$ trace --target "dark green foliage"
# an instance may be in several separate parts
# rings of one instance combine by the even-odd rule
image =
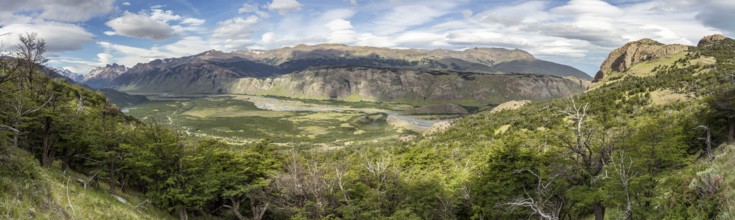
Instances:
[[[522,218],[531,214],[525,210],[510,209],[507,203],[523,195],[524,192],[533,188],[537,180],[529,171],[537,172],[537,170],[541,164],[537,154],[529,148],[523,146],[518,143],[501,144],[490,151],[488,161],[479,170],[479,175],[471,180],[475,185],[473,187],[473,198],[475,198],[473,209],[475,218],[502,219],[513,219]]]

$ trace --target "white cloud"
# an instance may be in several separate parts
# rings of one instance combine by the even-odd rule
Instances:
[[[14,45],[19,43],[17,39],[19,34],[36,32],[38,36],[46,41],[47,50],[53,52],[73,50],[77,50],[82,48],[83,44],[93,42],[93,34],[76,25],[56,22],[35,22],[29,23],[11,24],[4,27],[0,28],[0,33],[7,33],[6,35],[0,36],[0,41],[7,45]]]
[[[178,15],[174,14],[172,10],[164,10],[160,8],[162,6],[158,6],[156,7],[152,7],[150,15],[150,18],[154,20],[159,21],[163,23],[167,23],[171,21],[176,21],[182,19],[182,17]]]
[[[103,65],[115,63],[113,61],[113,56],[107,53],[98,53],[97,56],[100,63],[99,67],[100,66],[104,66]]]
[[[277,11],[281,14],[284,15],[290,12],[300,10],[302,6],[297,0],[273,0],[268,6],[267,8],[273,11]]]
[[[494,23],[506,26],[515,26],[525,24],[536,23],[549,17],[548,13],[544,11],[545,7],[547,6],[547,2],[541,1],[530,1],[519,4],[499,7],[478,13],[479,14],[474,15],[474,19],[487,23]],[[473,16],[466,16],[471,18]]]
[[[447,46],[444,35],[428,32],[406,32],[396,37],[394,40],[395,43],[400,45],[414,48],[417,47],[425,47],[426,45],[430,45],[434,47],[443,46]]]
[[[339,43],[346,44],[355,42],[356,38],[356,32],[354,31],[350,21],[343,19],[335,19],[325,24],[326,27],[331,31],[328,42],[333,43]]]
[[[121,5],[126,6],[131,6],[131,3],[126,1],[126,2],[121,3]]]
[[[208,32],[207,28],[203,26],[205,24],[206,20],[202,19],[192,18],[186,18],[181,21],[178,25],[173,25],[172,27],[177,35],[186,36],[190,36],[198,34],[203,34]]]
[[[428,23],[434,19],[448,13],[454,6],[454,4],[449,4],[445,2],[439,2],[441,3],[429,4],[422,3],[414,5],[405,5],[394,7],[388,13],[377,18],[373,23],[374,26],[371,28],[371,32],[381,34],[392,34],[404,31],[412,27]]]
[[[122,16],[113,19],[104,24],[114,30],[117,35],[140,38],[150,39],[159,41],[171,38],[175,36],[186,36],[194,34],[207,32],[207,29],[203,26],[207,20],[190,17],[184,17],[175,13],[171,10],[164,10],[162,5],[151,6],[150,13],[144,10],[137,13],[133,13],[125,11]]]
[[[111,28],[118,34],[129,37],[144,38],[155,40],[162,40],[170,38],[174,36],[174,29],[164,21],[160,20],[162,17],[155,19],[143,11],[137,14],[125,11],[123,16],[111,20],[104,24]]]
[[[265,44],[267,45],[272,43],[274,39],[274,35],[276,35],[272,32],[266,32],[268,33],[264,33],[261,37],[261,43]]]
[[[214,30],[212,36],[213,39],[224,40],[222,43],[222,47],[229,50],[244,49],[249,46],[255,43],[248,38],[255,32],[253,26],[259,22],[259,17],[252,15],[246,18],[238,17],[220,22]]]
[[[576,15],[585,14],[589,14],[608,17],[624,15],[624,11],[619,8],[601,0],[570,0],[567,4],[553,9],[552,11],[556,13]]]
[[[66,22],[76,22],[87,21],[93,17],[106,14],[112,11],[114,0],[5,0],[0,7],[0,13],[12,13],[20,11],[34,11],[34,17],[55,21]]]
[[[180,23],[183,24],[194,26],[199,26],[205,23],[207,21],[203,19],[191,18],[186,18]]]
[[[271,15],[267,12],[260,9],[263,7],[256,4],[244,4],[238,11],[238,13],[243,14],[251,13],[256,15],[262,18],[269,18],[270,16]]]
[[[103,65],[113,63],[122,64],[128,66],[133,66],[138,63],[146,63],[158,59],[187,56],[193,55],[211,49],[212,45],[206,40],[201,37],[193,36],[187,36],[173,43],[149,48],[144,48],[129,46],[107,42],[98,42],[97,44],[104,49],[104,53],[97,54],[98,60],[98,65]]]
[[[118,35],[113,31],[105,31],[102,33],[108,36],[113,36]]]

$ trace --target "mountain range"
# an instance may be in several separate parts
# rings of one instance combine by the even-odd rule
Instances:
[[[61,68],[50,68],[51,71],[55,72],[59,75],[63,76],[70,79],[75,82],[83,82],[85,76],[82,75],[71,71],[67,69]]]
[[[113,64],[93,70],[83,81],[93,88],[110,88],[125,92],[142,93],[162,93],[185,94],[195,93],[214,94],[243,94],[268,95],[312,99],[336,99],[352,101],[395,101],[421,104],[450,102],[472,105],[496,104],[513,99],[544,99],[571,96],[584,90],[591,77],[583,72],[572,67],[538,59],[526,51],[495,48],[474,48],[461,51],[443,50],[399,49],[324,44],[311,46],[302,45],[271,50],[257,50],[226,52],[212,50],[188,57],[160,59],[128,68],[121,65]]]

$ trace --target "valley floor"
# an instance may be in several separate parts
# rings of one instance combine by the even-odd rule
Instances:
[[[402,111],[413,108],[409,105],[382,103],[360,102],[341,102],[325,100],[300,100],[271,97],[243,95],[191,95],[145,94],[151,101],[127,107],[122,110],[144,121],[166,124],[190,136],[201,138],[213,137],[226,140],[232,144],[244,144],[253,143],[265,138],[281,145],[294,146],[319,146],[326,148],[342,147],[361,142],[375,142],[387,139],[410,139],[431,128],[435,123],[449,120],[454,115],[402,115]]]

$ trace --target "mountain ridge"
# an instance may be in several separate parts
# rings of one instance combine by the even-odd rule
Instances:
[[[485,48],[473,48],[460,51],[446,50],[400,49],[323,44],[319,45],[302,45],[271,50],[258,50],[226,52],[211,50],[187,57],[160,59],[143,64],[138,64],[124,71],[117,71],[114,65],[96,69],[97,73],[86,82],[94,88],[111,88],[127,92],[142,93],[208,93],[212,94],[235,93],[260,94],[285,94],[289,97],[300,97],[321,99],[330,98],[349,100],[389,101],[394,100],[417,100],[430,97],[454,97],[454,100],[471,99],[491,100],[473,95],[461,90],[469,89],[488,96],[501,96],[506,98],[496,99],[491,103],[473,103],[478,104],[498,104],[511,97],[533,98],[526,94],[520,95],[525,88],[510,88],[506,85],[537,87],[549,82],[554,82],[553,91],[539,95],[538,99],[569,96],[584,89],[584,84],[572,80],[559,84],[554,83],[567,80],[558,77],[572,77],[584,80],[592,78],[573,67],[537,59],[527,52],[519,49]],[[455,75],[458,85],[474,85],[467,88],[448,86],[454,90],[437,93],[426,87],[439,82],[443,82],[445,87],[453,83],[435,75]],[[419,89],[394,89],[418,81],[424,82]],[[288,85],[254,86],[270,80],[271,83],[288,81]],[[513,83],[502,86],[488,79],[506,80],[511,78]],[[481,85],[471,82],[474,77],[481,77],[485,84]],[[328,83],[327,79],[337,79],[348,84]],[[518,75],[502,76],[510,73],[519,73],[535,77],[522,77]],[[396,75],[408,74],[415,78],[395,78]],[[274,86],[291,91],[272,92]],[[550,78],[547,80],[535,80],[536,76]],[[351,74],[353,70],[358,70],[358,76]],[[395,91],[388,95],[381,91]],[[485,88],[491,85],[501,89]],[[335,76],[329,77],[318,74],[330,74]],[[454,94],[467,94],[460,98]],[[250,85],[255,87],[247,88],[242,85]],[[329,88],[322,85],[334,85]],[[353,87],[358,84],[364,87]],[[518,80],[528,80],[522,83]]]

